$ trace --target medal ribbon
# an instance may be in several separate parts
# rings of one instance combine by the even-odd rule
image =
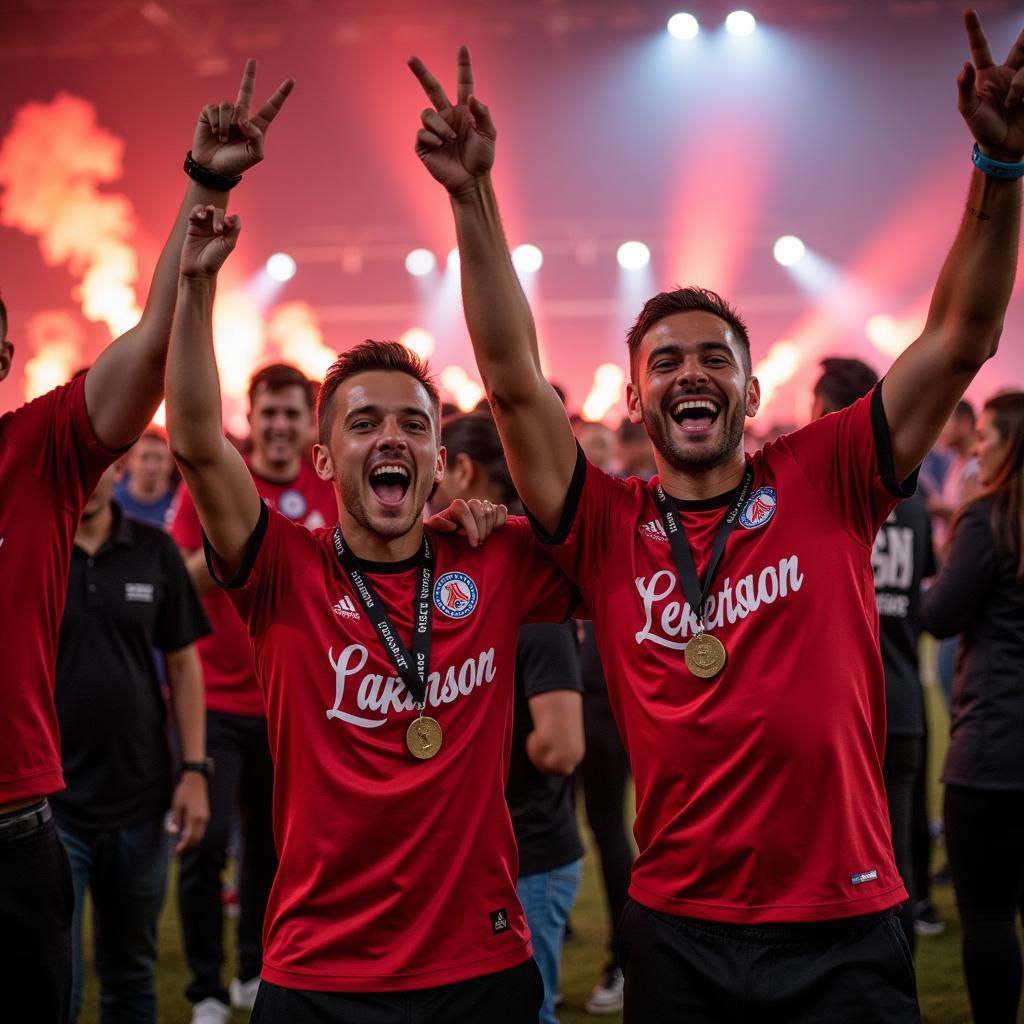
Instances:
[[[418,710],[423,711],[426,705],[427,687],[432,630],[431,596],[434,558],[429,538],[424,534],[418,561],[418,581],[413,600],[413,651],[411,655],[398,633],[384,605],[365,576],[358,558],[343,542],[340,527],[336,527],[333,536],[334,547],[339,562],[353,583],[354,589],[398,674],[416,701]]]
[[[704,615],[706,601],[711,589],[711,584],[722,557],[728,537],[735,527],[741,510],[749,496],[753,481],[753,469],[748,461],[738,494],[718,528],[703,581],[699,579],[690,547],[673,503],[665,493],[660,480],[654,485],[654,495],[670,544],[683,591],[692,611],[698,614],[700,632],[704,632]]]

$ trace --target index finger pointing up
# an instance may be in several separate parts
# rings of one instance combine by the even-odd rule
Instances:
[[[253,97],[257,63],[253,57],[246,61],[236,101],[236,106],[240,111],[240,120],[248,117]]]
[[[965,13],[965,26],[967,33],[969,46],[975,68],[979,70],[985,69],[993,66],[993,61],[987,40],[976,11],[970,10]]]
[[[464,45],[459,47],[457,60],[458,68],[458,104],[463,105],[468,103],[469,97],[474,93],[474,81],[469,49]]]
[[[419,81],[424,91],[431,102],[438,111],[450,108],[451,104],[443,88],[439,82],[418,57],[413,56],[408,59],[408,65]]]

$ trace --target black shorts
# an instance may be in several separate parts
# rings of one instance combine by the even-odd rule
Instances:
[[[510,969],[443,986],[396,993],[347,993],[298,990],[261,982],[250,1022],[254,1024],[537,1024],[543,997],[543,983],[535,962],[531,959]]]
[[[914,968],[906,938],[893,911],[825,922],[754,926],[724,924],[663,914],[630,900],[620,921],[618,942],[625,976],[624,1024],[847,1024],[920,1024]]]

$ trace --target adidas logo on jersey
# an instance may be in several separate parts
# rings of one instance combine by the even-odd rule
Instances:
[[[353,601],[349,595],[344,595],[333,607],[333,611],[338,615],[342,617],[355,620],[359,619],[359,614]]]
[[[640,525],[639,531],[643,536],[649,539],[667,542],[668,538],[663,524],[659,518]]]

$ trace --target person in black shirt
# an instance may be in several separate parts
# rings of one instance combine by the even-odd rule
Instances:
[[[925,770],[924,756],[925,716],[919,669],[918,644],[921,630],[919,612],[922,579],[933,575],[936,568],[928,510],[921,496],[914,494],[895,507],[875,539],[871,559],[879,617],[879,635],[886,690],[886,744],[883,770],[896,864],[910,897],[898,910],[900,922],[912,951],[916,943],[914,913],[917,885],[914,872],[912,829],[916,783]],[[814,388],[813,420],[846,407],[872,390],[879,381],[874,371],[859,359],[829,358],[822,361],[823,373]]]
[[[960,634],[951,701],[951,737],[942,778],[946,785],[944,814],[946,842],[961,921],[964,968],[975,1024],[1013,1024],[1017,1019],[1022,977],[1021,952],[1015,925],[1024,892],[1024,392],[1004,393],[987,402],[980,417],[974,450],[978,460],[981,491],[953,517],[945,562],[923,605],[924,625],[939,638]]]
[[[74,896],[71,1022],[79,1016],[83,986],[82,918],[86,888],[93,896],[96,955],[103,1020],[155,1021],[156,930],[166,885],[170,831],[177,836],[176,853],[199,842],[208,817],[202,677],[194,641],[210,630],[175,543],[158,528],[127,518],[111,498],[119,463],[108,468],[86,505],[74,538],[65,609],[59,632],[55,695],[66,789],[51,798],[59,834],[71,862]],[[163,701],[153,650],[162,651],[183,758],[180,782],[173,784]]]
[[[583,756],[582,686],[575,625],[534,624],[521,629],[516,656],[514,722],[506,796],[519,852],[518,892],[531,933],[534,955],[544,982],[544,998],[539,1024],[557,1024],[554,1007],[559,985],[560,956],[565,926],[579,887],[583,850],[576,822],[571,775]],[[455,499],[475,498],[511,505],[517,502],[494,421],[484,413],[447,418],[442,425],[442,442],[448,452],[445,476],[431,500],[434,508],[445,508]]]

